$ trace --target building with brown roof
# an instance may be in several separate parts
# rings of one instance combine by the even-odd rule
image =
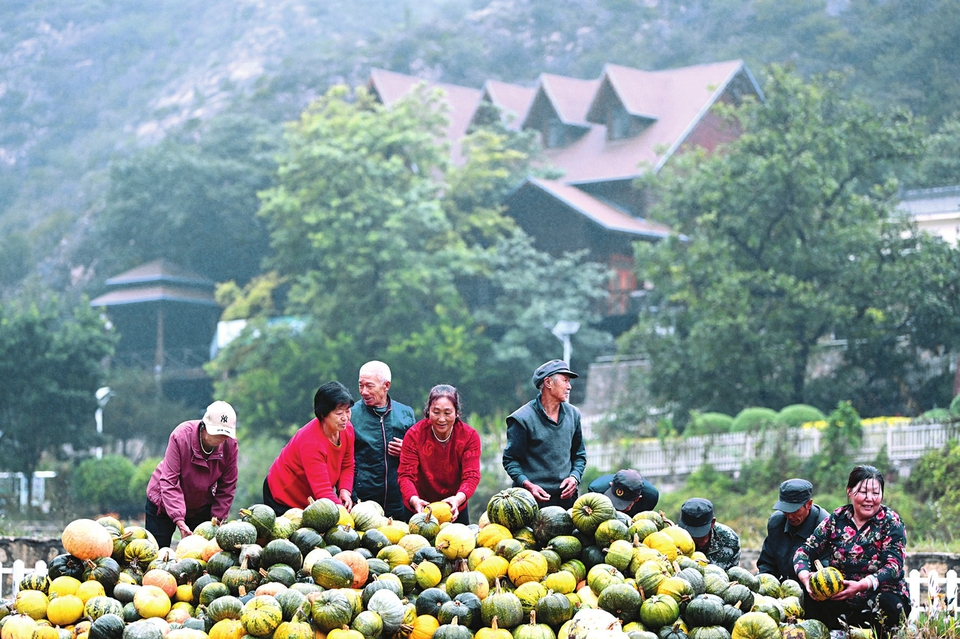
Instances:
[[[123,366],[152,371],[159,379],[168,398],[185,401],[191,405],[202,406],[209,402],[212,389],[211,380],[202,367],[209,359],[211,345],[221,311],[214,298],[214,282],[169,261],[161,259],[137,267],[106,280],[107,291],[89,303],[95,308],[103,307],[121,337],[114,354],[114,363]]]
[[[481,90],[433,84],[447,91],[452,121],[448,133],[455,163],[463,160],[458,145],[484,101],[499,108],[508,127],[539,130],[547,161],[564,175],[556,180],[528,178],[506,199],[506,210],[534,240],[539,249],[558,254],[585,249],[590,259],[608,265],[614,274],[610,281],[605,327],[617,334],[631,325],[636,315],[633,241],[656,241],[670,232],[665,226],[646,219],[647,201],[634,181],[646,172],[659,170],[672,157],[690,146],[712,150],[738,134],[711,109],[719,103],[737,104],[746,96],[762,97],[759,86],[743,62],[736,60],[660,71],[645,71],[608,63],[598,79],[585,80],[542,73],[532,88],[489,80]],[[372,71],[367,86],[388,106],[423,80],[377,69]]]

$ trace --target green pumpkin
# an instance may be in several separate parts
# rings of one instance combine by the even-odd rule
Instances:
[[[309,610],[309,604],[305,604],[307,598],[305,594],[299,590],[289,587],[274,595],[282,610],[284,620],[289,621],[293,620],[296,614],[303,612],[302,616],[307,616],[305,610]]]
[[[560,536],[568,536],[572,534],[574,527],[573,520],[567,510],[559,506],[548,506],[539,509],[531,527],[537,541],[542,545],[549,544],[553,538]]]
[[[230,588],[224,583],[217,581],[210,581],[202,586],[197,600],[200,605],[204,606],[208,606],[214,601],[219,598],[231,595]]]
[[[261,580],[261,576],[257,570],[246,568],[242,566],[234,566],[226,570],[221,578],[221,582],[227,585],[232,595],[239,596],[255,591],[260,584]]]
[[[572,535],[560,535],[550,539],[545,548],[553,550],[558,553],[564,562],[578,558],[582,551],[583,547],[579,539]]]
[[[116,615],[122,617],[123,613],[123,604],[115,598],[104,596],[96,596],[89,599],[84,606],[84,615],[92,620],[95,620],[105,615],[110,614]]]
[[[303,511],[301,521],[301,526],[313,529],[321,534],[323,534],[337,524],[340,518],[340,512],[338,506],[332,501],[327,498],[321,498],[310,503]]]
[[[736,606],[739,602],[740,609],[744,611],[749,611],[752,607],[754,603],[754,593],[745,585],[738,583],[731,583],[721,596],[725,603]]]
[[[702,573],[698,570],[691,567],[680,569],[677,576],[683,579],[690,584],[695,596],[701,595],[706,592],[706,584]]]
[[[441,588],[433,587],[424,589],[417,598],[415,603],[417,615],[430,615],[437,618],[442,605],[452,600],[445,590]]]
[[[232,619],[239,620],[244,604],[236,597],[232,595],[227,595],[218,598],[210,602],[206,607],[207,616],[215,622],[225,619]]]
[[[535,606],[536,616],[540,621],[556,629],[564,623],[572,618],[574,613],[573,607],[570,601],[565,595],[557,593],[550,592],[540,599]]]
[[[221,549],[233,552],[239,550],[243,545],[254,544],[257,538],[257,529],[252,523],[241,521],[231,521],[220,526],[215,535],[217,543]]]
[[[572,520],[577,529],[584,534],[593,535],[602,522],[616,518],[616,511],[610,499],[601,493],[587,493],[577,498],[571,510]]]
[[[594,535],[596,545],[602,548],[609,548],[612,543],[617,540],[621,540],[626,541],[630,539],[627,525],[614,517],[600,523],[595,532]]]
[[[194,529],[193,533],[202,537],[208,540],[214,539],[220,524],[216,518],[214,518],[209,521],[202,522]]]
[[[692,628],[688,634],[690,639],[731,639],[731,634],[725,627],[718,625],[714,626],[703,626]]]
[[[296,545],[300,551],[302,556],[305,556],[316,548],[321,548],[326,545],[321,534],[311,528],[303,527],[295,530],[289,535],[288,540]]]
[[[537,623],[536,616],[536,610],[530,612],[530,619],[529,623],[518,626],[514,629],[513,634],[514,639],[556,639],[556,634],[549,625],[541,623]]]
[[[513,487],[500,491],[491,497],[487,506],[487,515],[490,523],[500,524],[510,530],[515,531],[532,524],[535,520],[539,511],[539,505],[531,493],[525,489],[517,487]]]
[[[439,626],[432,636],[432,639],[473,639],[473,633],[469,628],[459,625],[455,619],[451,624],[448,624]]]
[[[287,539],[273,539],[264,546],[261,556],[261,564],[268,567],[272,566],[279,563],[288,565],[295,570],[299,570],[302,566],[303,556],[297,545]]]
[[[456,619],[459,625],[467,627],[473,626],[475,621],[475,612],[469,607],[461,601],[451,600],[442,605],[438,613],[437,618],[440,624],[450,624]]]
[[[207,562],[206,569],[209,575],[221,578],[228,568],[239,565],[239,557],[235,552],[225,551],[220,551],[210,557]]]
[[[354,609],[346,594],[337,590],[330,589],[319,593],[314,599],[311,606],[311,617],[314,623],[321,631],[326,633],[335,628],[339,628],[350,623],[353,617]]]
[[[365,585],[361,594],[361,598],[363,607],[367,607],[369,601],[375,593],[381,590],[386,589],[391,591],[399,597],[403,595],[402,585],[398,584],[393,580],[387,579],[375,579]]]
[[[276,513],[271,507],[264,504],[256,504],[239,511],[241,521],[250,523],[256,528],[257,534],[257,538],[264,538],[269,537],[276,519]]]
[[[383,632],[383,621],[379,614],[373,611],[365,610],[356,615],[351,625],[351,629],[358,631],[367,639],[379,639]]]
[[[621,572],[608,564],[597,564],[588,571],[586,580],[591,589],[599,596],[606,588],[615,584],[621,584],[625,583],[625,579]]]
[[[502,591],[498,580],[496,590],[488,595],[483,601],[481,607],[482,618],[484,625],[489,626],[495,616],[498,620],[499,628],[511,629],[522,623],[523,617],[523,608],[519,598],[511,592]]]
[[[651,596],[644,600],[640,607],[639,614],[640,620],[646,628],[657,629],[673,625],[679,617],[680,613],[679,605],[675,599],[667,595],[658,595]]]
[[[278,626],[272,635],[272,639],[314,639],[315,635],[315,631],[310,623],[303,621],[292,621],[282,621]]]
[[[328,558],[322,558],[315,562],[311,568],[311,576],[316,584],[325,589],[344,588],[350,587],[354,578],[353,573],[349,566],[341,561],[330,557]]]
[[[715,595],[707,594],[703,594],[696,597],[689,602],[685,611],[684,617],[689,626],[694,627],[711,626],[722,625],[724,621],[724,603],[722,599]]]
[[[408,525],[411,534],[419,534],[428,540],[432,543],[440,529],[440,523],[438,519],[432,515],[429,507],[414,515],[410,519]]]
[[[121,639],[125,628],[125,622],[120,614],[112,613],[107,613],[95,619],[89,628],[88,635],[89,639]]]
[[[282,608],[274,597],[266,595],[255,596],[245,603],[240,618],[241,623],[248,634],[257,637],[267,636],[274,632],[282,621]]]
[[[625,583],[609,585],[600,594],[598,600],[598,607],[616,616],[625,623],[639,619],[639,612],[642,602],[641,597],[636,588]]]
[[[122,635],[123,639],[162,639],[163,636],[159,626],[155,623],[145,620],[141,621],[137,620],[133,620],[125,628]]]

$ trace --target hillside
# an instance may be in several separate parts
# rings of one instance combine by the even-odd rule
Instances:
[[[655,69],[740,58],[759,76],[767,63],[789,64],[805,75],[836,70],[849,75],[851,87],[884,106],[903,106],[924,117],[931,130],[954,114],[960,87],[960,45],[953,35],[960,24],[960,5],[944,0],[918,4],[909,0],[808,0],[778,4],[764,0],[617,2],[605,0],[434,0],[395,2],[388,0],[161,0],[147,4],[126,0],[81,0],[72,4],[46,0],[7,0],[0,11],[0,289],[12,286],[39,264],[49,284],[67,286],[72,262],[55,259],[63,240],[81,234],[101,205],[109,181],[108,166],[176,131],[183,133],[221,112],[243,113],[277,124],[291,119],[334,82],[362,83],[373,66],[478,88],[487,77],[530,85],[541,72],[596,78],[605,62]]]

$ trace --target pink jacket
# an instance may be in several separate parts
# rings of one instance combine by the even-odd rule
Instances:
[[[207,506],[211,506],[212,516],[223,522],[227,519],[234,498],[238,474],[238,446],[236,440],[228,439],[218,447],[207,457],[201,451],[199,437],[199,419],[181,423],[171,433],[165,455],[150,478],[147,489],[147,498],[158,507],[158,512],[166,514],[174,522],[197,514]]]

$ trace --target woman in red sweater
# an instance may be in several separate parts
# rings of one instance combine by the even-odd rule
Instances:
[[[351,407],[354,401],[349,391],[340,383],[335,381],[322,385],[315,394],[314,409],[316,417],[297,431],[271,466],[263,485],[263,501],[280,514],[291,508],[305,508],[311,499],[326,498],[351,510],[354,473],[354,432],[350,419]]]
[[[468,501],[479,483],[481,446],[479,436],[475,430],[461,420],[460,398],[456,389],[449,385],[437,385],[430,391],[424,413],[424,418],[409,429],[403,439],[398,475],[399,483],[404,503],[418,513],[432,502],[443,501],[450,505],[454,522],[469,524]]]

